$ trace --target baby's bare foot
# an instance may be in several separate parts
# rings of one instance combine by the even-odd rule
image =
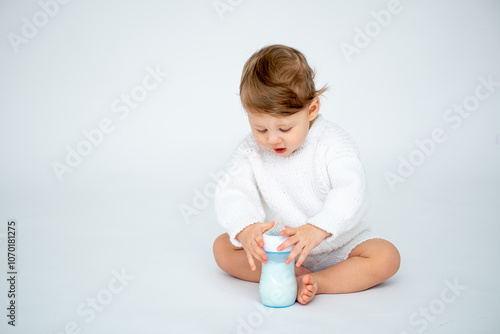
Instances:
[[[312,273],[312,271],[304,267],[300,266],[301,267],[295,267],[295,275],[296,277],[305,275],[306,274]]]
[[[307,274],[297,278],[297,301],[302,304],[306,304],[312,300],[316,294],[318,289],[318,284],[313,276],[309,274]]]

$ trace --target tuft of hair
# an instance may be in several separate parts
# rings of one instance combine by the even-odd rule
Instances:
[[[296,49],[282,45],[271,45],[263,48],[254,53],[246,62],[243,69],[240,86],[240,98],[244,108],[247,112],[251,111],[267,113],[279,116],[291,115],[304,109],[316,98],[326,91],[327,86],[316,91],[314,81],[315,73],[308,64],[304,55]]]

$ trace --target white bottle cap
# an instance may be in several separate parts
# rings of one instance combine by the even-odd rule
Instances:
[[[264,251],[269,252],[279,252],[276,248],[284,242],[284,241],[288,239],[288,236],[274,235],[269,235],[265,233],[263,234],[264,248],[263,246]],[[291,252],[293,248],[293,245],[290,246],[282,250],[281,252]]]

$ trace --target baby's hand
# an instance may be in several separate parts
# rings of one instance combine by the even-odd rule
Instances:
[[[327,237],[331,236],[331,234],[311,224],[306,224],[296,228],[287,226],[284,230],[279,233],[283,236],[289,236],[289,238],[278,247],[278,252],[290,246],[295,244],[295,246],[285,261],[288,265],[300,252],[300,256],[296,262],[296,266],[300,267],[311,250],[321,243]]]
[[[263,233],[269,230],[274,226],[274,222],[270,222],[268,223],[255,223],[249,226],[248,226],[236,235],[236,239],[240,241],[246,253],[248,261],[250,265],[252,271],[256,271],[256,266],[254,260],[254,258],[263,263],[267,263],[267,256],[263,248],[264,244],[263,237]]]

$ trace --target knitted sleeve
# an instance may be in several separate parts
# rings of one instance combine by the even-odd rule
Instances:
[[[333,235],[325,240],[329,241],[350,230],[357,225],[366,213],[368,206],[368,200],[365,175],[357,150],[353,141],[345,132],[340,138],[335,138],[335,143],[331,143],[326,150],[325,160],[330,189],[328,193],[322,210],[314,216],[309,219],[308,222],[332,234]]]
[[[215,193],[215,209],[217,217],[219,223],[227,232],[233,245],[241,247],[241,243],[236,239],[236,235],[246,227],[254,223],[264,221],[265,215],[260,195],[248,156],[248,151],[252,149],[245,145],[241,145],[233,155],[226,170],[230,171],[225,179],[220,181],[217,189]]]

